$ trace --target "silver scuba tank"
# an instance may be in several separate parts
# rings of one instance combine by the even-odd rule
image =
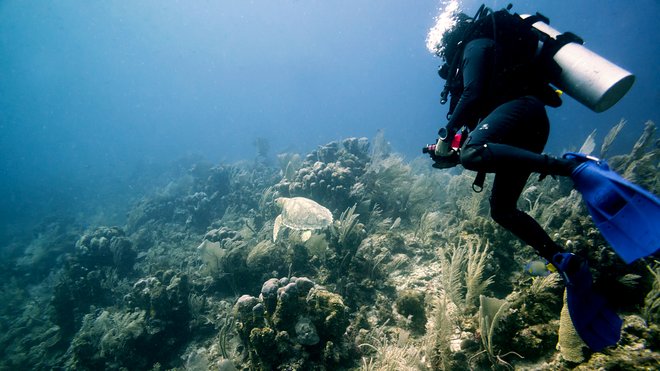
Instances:
[[[595,112],[602,112],[608,109],[618,102],[629,90],[634,83],[635,77],[632,73],[616,65],[576,42],[569,42],[557,50],[553,57],[554,61],[561,67],[562,72],[556,81],[550,81],[558,88]],[[544,22],[538,21],[532,25],[536,30],[543,33],[555,40],[561,33]],[[531,15],[520,15],[524,19]]]

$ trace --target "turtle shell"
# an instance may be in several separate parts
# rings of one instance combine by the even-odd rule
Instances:
[[[282,206],[281,219],[281,224],[295,230],[310,230],[323,228],[329,226],[333,221],[332,213],[325,207],[310,199],[302,197],[295,197],[291,198],[278,198],[276,201]]]

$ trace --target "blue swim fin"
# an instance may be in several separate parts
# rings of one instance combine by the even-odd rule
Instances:
[[[566,153],[563,158],[572,158],[585,161],[574,169],[571,176],[575,184],[575,188],[581,193],[588,210],[595,224],[603,236],[620,257],[627,263],[656,253],[660,247],[660,201],[656,196],[625,179],[610,169],[605,161],[579,153]]]
[[[617,344],[621,335],[622,320],[615,311],[608,307],[605,298],[592,290],[592,277],[586,262],[569,253],[558,253],[553,258],[553,263],[563,276],[566,285],[567,297],[567,303],[571,319],[578,334],[592,351],[599,351],[609,346]]]

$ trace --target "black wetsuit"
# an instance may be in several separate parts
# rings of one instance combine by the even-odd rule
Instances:
[[[536,92],[548,87],[534,87],[521,80],[520,84],[497,80],[502,76],[494,65],[495,42],[489,39],[477,39],[468,43],[464,50],[460,70],[462,75],[463,91],[447,126],[449,132],[454,133],[464,125],[471,131],[461,150],[461,163],[467,169],[481,172],[496,173],[490,199],[491,215],[494,220],[537,250],[540,255],[549,261],[561,249],[532,217],[517,209],[517,201],[531,173],[536,172],[555,175],[570,175],[573,163],[541,154],[549,136],[549,122],[545,109],[545,103]]]

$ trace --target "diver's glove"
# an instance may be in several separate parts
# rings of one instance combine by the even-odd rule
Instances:
[[[457,166],[460,162],[460,157],[457,151],[452,150],[450,154],[446,156],[436,156],[435,151],[429,152],[430,157],[433,159],[434,163],[431,167],[438,169],[444,169],[453,167]]]

